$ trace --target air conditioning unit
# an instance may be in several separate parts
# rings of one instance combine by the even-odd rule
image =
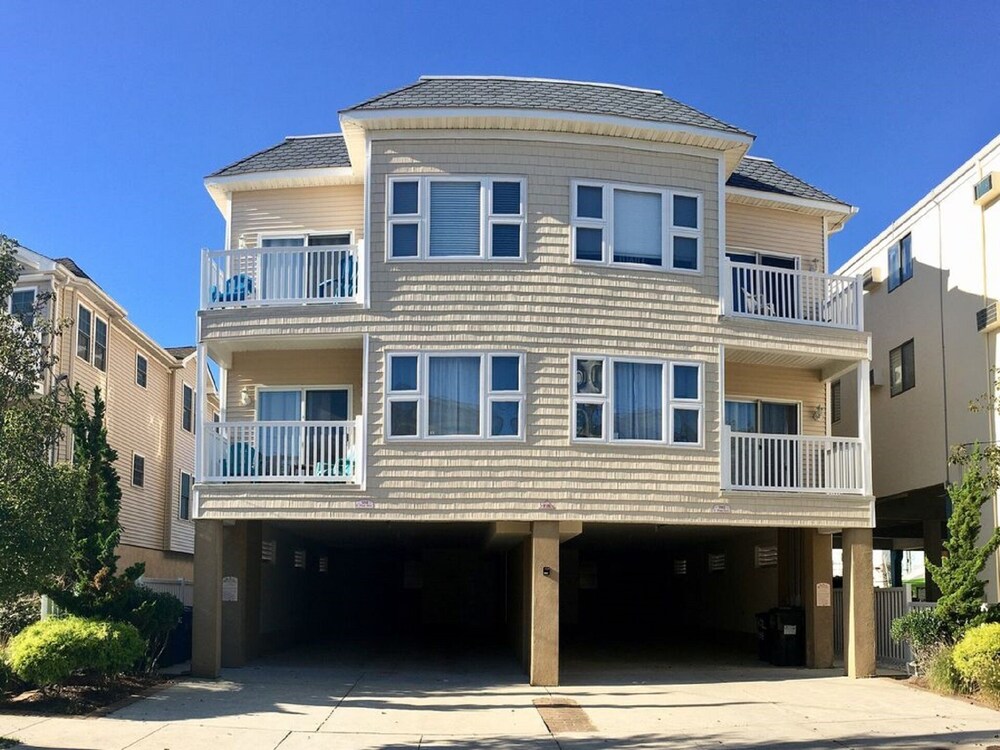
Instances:
[[[862,278],[863,289],[867,290],[876,287],[884,281],[884,273],[882,267],[872,267],[865,271]]]
[[[1000,328],[1000,320],[998,320],[998,309],[996,301],[988,305],[976,313],[976,321],[977,331],[984,333],[989,333]]]
[[[869,370],[869,384],[871,388],[875,388],[884,386],[884,377],[883,373],[880,369],[873,367]]]
[[[990,172],[974,186],[974,201],[977,205],[984,206],[990,203],[1000,195],[1000,172]]]

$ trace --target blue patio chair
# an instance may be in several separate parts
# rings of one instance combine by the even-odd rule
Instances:
[[[237,442],[230,446],[228,458],[223,460],[222,471],[222,476],[243,477],[255,476],[257,472],[256,450],[248,443]]]
[[[224,289],[220,290],[218,286],[213,285],[210,291],[212,302],[242,302],[254,294],[254,283],[252,278],[246,274],[238,274],[227,279],[224,285]]]

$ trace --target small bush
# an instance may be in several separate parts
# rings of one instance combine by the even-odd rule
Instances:
[[[18,634],[22,630],[40,619],[40,610],[41,606],[40,599],[36,594],[17,598],[0,604],[0,641],[6,641]]]
[[[952,647],[943,645],[929,651],[923,664],[928,686],[939,693],[950,694],[965,692],[966,688],[961,676],[954,664]]]
[[[179,623],[183,613],[183,604],[177,597],[165,592],[157,592],[137,585],[133,601],[134,607],[128,617],[128,621],[135,626],[146,643],[144,666],[147,671],[151,671],[162,653],[170,634]]]
[[[967,631],[954,649],[953,656],[955,666],[962,678],[986,692],[1000,695],[1000,623],[991,623],[977,626]]]
[[[922,670],[926,670],[926,663],[936,652],[945,639],[945,626],[935,609],[915,609],[893,621],[890,628],[890,636],[894,641],[899,642],[905,641],[910,645],[914,658]]]
[[[8,651],[11,669],[22,680],[43,687],[64,683],[74,672],[83,671],[104,676],[125,671],[134,665],[143,655],[145,644],[135,627],[126,623],[103,622],[75,617],[66,617],[38,622],[23,631],[11,641]]]

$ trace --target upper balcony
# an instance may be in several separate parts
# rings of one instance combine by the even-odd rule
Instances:
[[[763,320],[863,331],[862,285],[859,277],[833,275],[807,271],[792,267],[780,267],[751,262],[743,262],[740,253],[730,253],[723,265],[723,291],[726,315]],[[794,265],[790,258],[789,265]]]
[[[201,310],[211,310],[250,307],[286,306],[308,304],[331,304],[360,303],[363,286],[363,249],[360,243],[356,245],[337,245],[248,248],[215,251],[203,250],[201,277]]]

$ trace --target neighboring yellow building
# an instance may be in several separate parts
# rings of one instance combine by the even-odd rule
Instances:
[[[1000,143],[999,135],[917,202],[843,265],[840,273],[865,275],[865,323],[872,336],[871,421],[878,547],[895,551],[897,581],[902,550],[924,550],[931,561],[939,561],[949,507],[946,486],[961,477],[960,468],[948,463],[953,446],[996,443],[1000,432],[1000,415],[989,409],[972,411],[969,404],[992,392],[1000,363],[996,335],[1000,327],[996,303],[1000,296]],[[842,420],[833,425],[835,433],[851,434],[857,422],[856,379],[849,374],[834,387],[843,391]],[[985,571],[988,601],[1000,601],[1000,557],[994,554]],[[984,538],[1000,524],[996,497],[983,510]],[[927,594],[934,599],[937,591],[931,584]]]
[[[16,252],[22,270],[7,309],[27,309],[39,293],[54,293],[54,300],[48,310],[55,320],[68,322],[58,342],[56,377],[81,386],[91,400],[95,385],[100,387],[107,404],[106,420],[109,443],[118,453],[116,465],[122,492],[120,519],[122,534],[118,551],[120,569],[139,561],[146,562],[146,579],[192,579],[194,542],[193,497],[197,364],[196,347],[162,348],[128,319],[127,313],[70,258],[51,259],[22,247]],[[218,400],[209,374],[206,412],[210,419]],[[62,441],[57,459],[72,460],[72,438]]]
[[[805,658],[812,667],[832,664],[831,546],[842,529],[849,561],[847,664],[852,675],[871,672],[871,532],[873,517],[867,422],[853,436],[831,437],[827,410],[828,382],[858,368],[867,383],[869,339],[863,328],[859,278],[827,275],[827,240],[856,210],[765,160],[746,155],[754,136],[653,91],[605,84],[511,78],[429,77],[341,112],[339,134],[292,137],[206,177],[206,187],[226,221],[224,248],[203,253],[199,348],[220,365],[221,421],[199,431],[194,670],[205,676],[302,636],[389,638],[418,633],[512,644],[535,684],[558,683],[560,642],[715,634],[716,642],[753,643],[756,612],[781,604],[805,607]]]

